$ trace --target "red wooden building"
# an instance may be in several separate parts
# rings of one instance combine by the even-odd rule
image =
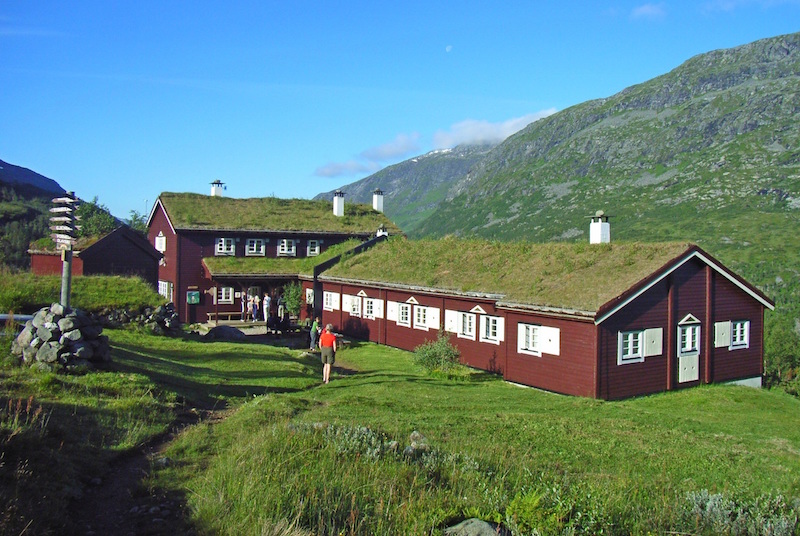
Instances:
[[[322,320],[346,335],[409,350],[437,336],[440,329],[447,332],[466,365],[499,373],[509,381],[561,393],[605,399],[622,398],[716,382],[738,382],[760,387],[763,366],[764,310],[775,308],[771,300],[699,247],[689,244],[501,244],[470,240],[412,241],[393,239],[335,265],[318,277],[315,290]],[[305,281],[306,288],[314,288],[314,281]]]
[[[103,236],[79,239],[73,249],[72,274],[77,276],[86,275],[109,275],[138,276],[156,288],[158,279],[158,266],[161,255],[142,235],[124,225]],[[28,250],[31,260],[31,272],[37,275],[61,275],[63,265],[60,251],[56,250],[54,242],[50,248],[32,248]]]
[[[344,194],[336,192],[333,202],[295,199],[259,198],[239,199],[222,196],[222,183],[214,181],[210,196],[188,193],[161,193],[148,218],[148,239],[163,255],[158,274],[158,288],[160,293],[174,303],[183,322],[205,322],[211,319],[241,319],[244,302],[251,296],[271,296],[273,313],[282,288],[303,274],[313,274],[315,265],[322,263],[342,248],[350,248],[373,237],[380,228],[395,235],[399,230],[383,213],[366,205],[344,204]]]

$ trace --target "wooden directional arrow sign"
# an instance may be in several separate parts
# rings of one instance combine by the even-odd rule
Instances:
[[[74,211],[75,209],[74,207],[66,206],[61,206],[57,207],[53,207],[49,209],[49,212],[56,213],[70,213]]]
[[[54,203],[64,203],[73,204],[77,202],[77,201],[74,197],[70,197],[68,196],[66,197],[61,197],[52,199],[53,204]]]

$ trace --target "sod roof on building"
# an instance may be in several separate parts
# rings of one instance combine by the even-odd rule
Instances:
[[[561,308],[575,311],[594,312],[690,249],[691,243],[615,243],[592,245],[585,243],[552,243],[498,242],[473,239],[409,240],[398,236],[380,244],[359,255],[348,256],[321,276],[347,280],[419,287],[457,293],[499,294],[502,303]]]
[[[173,193],[165,192],[158,196],[174,228],[184,230],[209,230],[278,231],[306,232],[324,234],[375,234],[380,226],[385,226],[390,235],[401,234],[400,229],[382,213],[374,210],[370,205],[345,203],[344,216],[334,216],[331,201],[319,201],[299,199],[281,199],[272,197],[258,198],[234,198],[187,193]]]
[[[249,257],[221,256],[208,257],[202,258],[212,277],[235,277],[246,276],[250,277],[269,276],[293,276],[302,275],[313,276],[314,267],[336,256],[351,250],[363,242],[359,240],[351,239],[325,249],[319,256],[297,258],[289,257],[278,258],[253,256]]]

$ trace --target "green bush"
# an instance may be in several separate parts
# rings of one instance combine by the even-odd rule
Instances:
[[[449,372],[459,367],[460,363],[460,354],[457,348],[449,342],[449,336],[445,333],[440,331],[436,340],[426,342],[418,346],[414,350],[414,362],[425,369],[429,372]]]

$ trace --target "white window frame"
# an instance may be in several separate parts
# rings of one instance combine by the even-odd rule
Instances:
[[[308,240],[307,247],[307,251],[306,253],[308,257],[317,256],[319,255],[321,251],[320,247],[321,241],[312,239]]]
[[[364,298],[364,313],[363,317],[366,319],[375,319],[375,300],[372,298]]]
[[[234,304],[234,287],[219,287],[218,294],[218,298],[217,303],[222,304]]]
[[[414,329],[428,331],[428,307],[424,306],[416,305],[413,308],[414,318],[413,325]]]
[[[334,292],[328,291],[323,291],[323,310],[327,311],[331,311],[338,310],[340,301],[339,294]]]
[[[266,249],[265,242],[264,238],[248,238],[246,242],[245,255],[248,256],[265,256]]]
[[[278,245],[277,255],[280,257],[296,257],[296,243],[294,239],[288,239],[284,238],[284,239],[279,240]]]
[[[235,256],[235,242],[234,238],[219,237],[215,239],[215,256]]]
[[[729,349],[731,350],[749,348],[750,320],[736,320],[731,322],[731,339]]]
[[[627,331],[622,331],[618,332],[618,357],[617,364],[620,365],[643,362],[645,359],[644,354],[645,330],[631,330]]]
[[[518,353],[541,357],[542,353],[541,346],[541,325],[520,323],[518,333]]]
[[[352,296],[350,302],[349,314],[353,317],[361,317],[361,297],[357,296]]]
[[[407,327],[411,327],[411,304],[405,303],[397,303],[397,324],[401,326]]]
[[[678,347],[678,357],[687,357],[696,356],[700,354],[701,331],[701,325],[693,322],[679,325],[677,337]]]
[[[169,281],[159,280],[158,283],[158,293],[165,298],[171,302],[173,302],[173,283]]]
[[[457,313],[457,337],[472,340],[476,340],[476,316],[474,313],[460,312]]]
[[[154,241],[154,245],[155,249],[161,253],[165,253],[167,248],[167,239],[163,232],[159,230],[159,234],[155,237]]]
[[[503,318],[501,317],[485,315],[480,315],[480,322],[479,341],[499,345],[503,338]]]

